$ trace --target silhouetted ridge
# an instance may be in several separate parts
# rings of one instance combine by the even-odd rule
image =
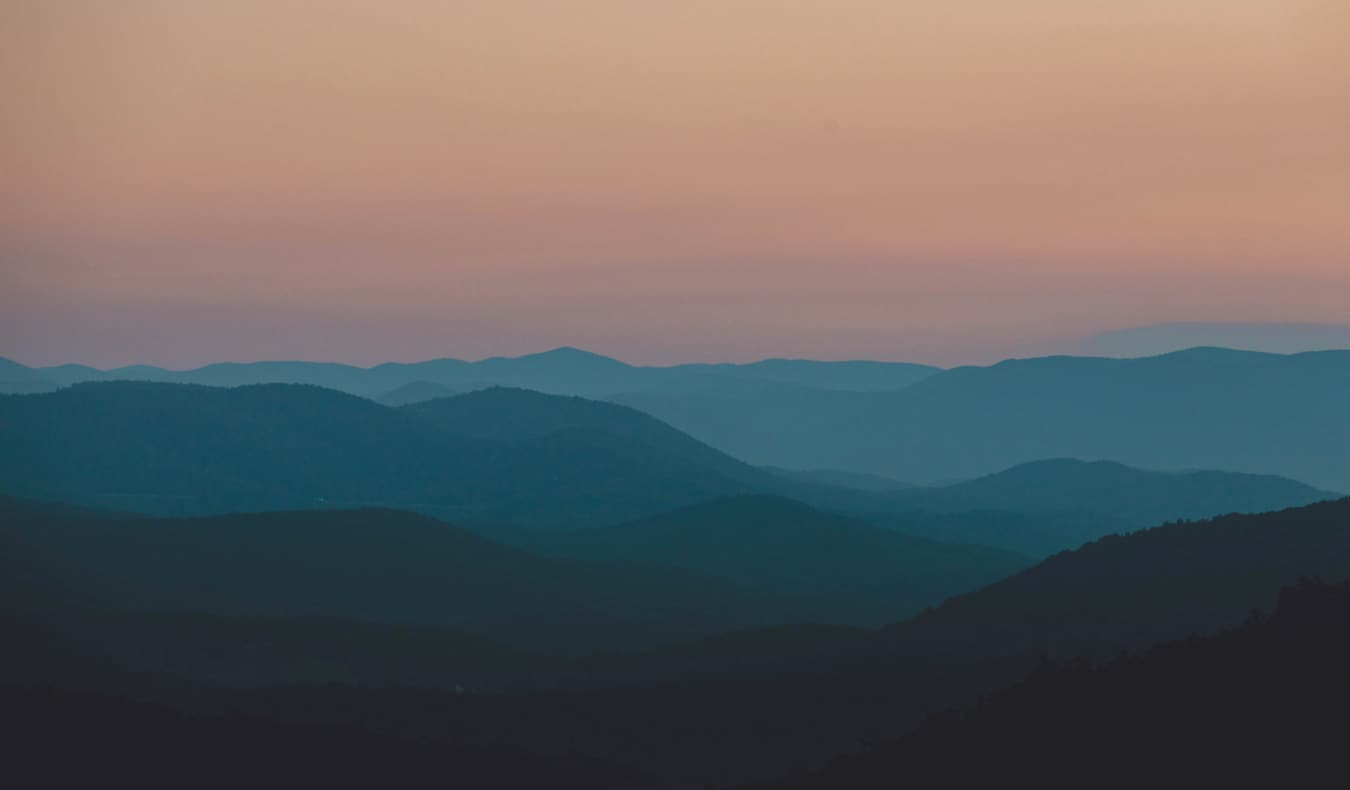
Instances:
[[[409,363],[385,363],[366,368],[343,364],[288,361],[213,364],[190,370],[170,370],[148,365],[133,365],[105,371],[78,364],[31,368],[12,362],[0,366],[0,392],[47,392],[77,381],[132,379],[225,386],[239,386],[263,383],[308,383],[377,399],[419,380],[460,391],[492,385],[518,386],[560,394],[597,396],[663,387],[670,381],[692,375],[716,373],[719,377],[849,390],[878,390],[899,388],[933,373],[937,368],[903,363],[863,362],[821,362],[805,360],[769,360],[747,364],[691,364],[662,367],[636,366],[570,346],[518,357],[493,357],[475,362],[446,358]],[[402,394],[409,399],[420,396],[415,389]],[[431,397],[444,393],[422,392]]]
[[[923,634],[954,649],[957,642],[970,638],[1008,652],[1025,651],[1059,655],[1115,650],[1232,626],[1253,608],[1270,608],[1280,587],[1308,575],[1336,582],[1350,578],[1350,498],[1265,514],[1231,515],[1205,521],[1172,523],[1122,536],[1111,535],[1056,556],[976,592],[957,596],[912,621],[891,627],[891,636],[909,641]]]
[[[1026,782],[1048,788],[1172,786],[1337,788],[1346,782],[1343,737],[1350,725],[1350,676],[1343,670],[1350,661],[1350,583],[1331,586],[1305,581],[1280,593],[1278,608],[1270,618],[1218,636],[1160,645],[1142,656],[1125,655],[1105,665],[1086,660],[1061,664],[1045,662],[1024,681],[996,694],[965,714],[950,712],[932,717],[917,731],[894,743],[872,747],[864,754],[840,758],[816,775],[766,786],[783,790],[868,790],[900,786],[979,788]]]

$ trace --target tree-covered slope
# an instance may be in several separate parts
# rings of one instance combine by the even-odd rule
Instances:
[[[1328,788],[1344,786],[1350,774],[1344,760],[1344,738],[1350,719],[1350,585],[1329,586],[1310,582],[1283,590],[1274,615],[1221,635],[1163,644],[1142,655],[1124,655],[1104,665],[1092,660],[1042,664],[1025,680],[991,696],[969,711],[938,714],[905,738],[839,759],[813,775],[764,786],[780,790],[880,790],[899,786],[965,788],[1004,786],[1137,788],[1143,786],[1249,788],[1287,787]]]
[[[819,596],[867,603],[872,610],[889,608],[891,619],[1003,578],[1027,566],[1031,561],[1019,554],[981,547],[945,544],[880,528],[860,521],[823,512],[794,501],[775,496],[755,495],[712,501],[633,523],[540,536],[537,543],[541,551],[575,559],[667,565],[705,573],[795,595]]]
[[[247,510],[373,505],[407,507],[452,517],[559,523],[610,523],[750,490],[746,482],[730,478],[727,473],[760,474],[645,417],[657,442],[618,427],[567,426],[514,439],[474,437],[443,428],[439,419],[410,410],[394,409],[332,390],[296,385],[263,385],[230,389],[168,384],[117,382],[81,385],[42,395],[0,396],[0,484],[12,494],[158,514],[214,513]],[[476,399],[511,398],[510,390],[492,390]]]
[[[43,603],[54,610],[87,610],[147,614],[206,615],[252,618],[320,618],[392,625],[443,626],[542,651],[568,652],[641,647],[700,637],[735,628],[825,620],[844,615],[843,607],[769,592],[699,574],[659,569],[594,568],[554,561],[501,545],[432,518],[398,511],[369,509],[350,511],[300,511],[177,519],[77,519],[8,514],[0,530],[0,559],[7,589],[25,593],[9,604],[40,615]]]

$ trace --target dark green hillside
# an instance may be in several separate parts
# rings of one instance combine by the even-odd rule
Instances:
[[[953,652],[966,645],[982,652],[1072,654],[1114,650],[1123,645],[1138,646],[1235,625],[1252,609],[1272,607],[1279,588],[1307,575],[1337,582],[1350,577],[1350,498],[1273,513],[1227,516],[1207,521],[1174,523],[1121,536],[1108,536],[1072,552],[1061,553],[1030,569],[971,594],[959,596],[915,620],[889,629],[888,638],[907,644],[918,638],[936,640]]]
[[[714,501],[638,522],[546,536],[538,541],[539,548],[564,557],[591,561],[636,562],[667,565],[706,573],[789,594],[827,597],[889,607],[890,619],[997,580],[1025,567],[1030,561],[1020,555],[979,547],[951,545],[909,536],[817,510],[781,497],[756,495]]]
[[[403,406],[437,398],[448,397],[458,394],[459,390],[440,384],[424,381],[416,381],[401,386],[379,395],[375,400],[384,405],[394,407]]]
[[[729,478],[753,483],[770,484],[776,482],[771,477],[701,443],[642,412],[615,404],[576,397],[557,396],[523,389],[497,387],[461,395],[408,405],[405,410],[434,423],[450,433],[481,439],[515,441],[537,439],[561,432],[599,432],[712,469]]]
[[[440,502],[454,504],[463,497],[455,484],[475,474],[495,448],[468,439],[450,444],[419,421],[366,400],[313,386],[271,385],[230,389],[168,384],[113,382],[78,385],[51,394],[0,397],[0,479],[12,490],[46,498],[156,513],[202,512],[287,507],[317,507],[327,503]]]
[[[574,652],[647,646],[701,637],[727,629],[827,620],[840,616],[842,607],[769,593],[695,574],[655,569],[592,569],[551,561],[494,543],[442,522],[403,511],[372,510],[287,512],[186,519],[120,520],[11,517],[0,528],[0,558],[7,586],[28,591],[26,601],[49,600],[60,607],[131,613],[190,614],[258,618],[322,618],[374,623],[450,627],[537,650]]]
[[[394,409],[331,390],[296,385],[266,385],[228,389],[166,384],[117,382],[79,385],[44,395],[0,396],[0,481],[13,494],[126,510],[175,515],[250,510],[378,505],[411,508],[455,518],[585,524],[620,521],[752,489],[727,473],[760,474],[641,415],[603,404],[596,405],[642,425],[654,444],[629,431],[577,424],[511,441],[454,434],[418,411]],[[476,404],[517,397],[511,390],[464,396]],[[507,421],[520,411],[488,405]],[[537,396],[548,409],[568,399]],[[459,398],[428,407],[436,415]]]

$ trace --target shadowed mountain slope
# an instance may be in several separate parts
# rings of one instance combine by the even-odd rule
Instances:
[[[713,501],[637,522],[540,536],[535,546],[550,555],[591,561],[630,562],[678,567],[735,580],[787,594],[866,602],[872,609],[890,606],[890,619],[1005,577],[1031,563],[1018,554],[980,547],[951,545],[909,536],[817,510],[798,502],[773,496],[757,495]]]
[[[878,632],[820,629],[758,631],[638,656],[601,657],[584,662],[562,677],[556,691],[537,687],[528,697],[484,695],[468,709],[423,693],[412,699],[354,694],[329,703],[329,717],[350,716],[355,709],[418,711],[400,726],[463,733],[492,733],[500,741],[553,749],[574,740],[582,751],[637,765],[692,787],[786,773],[792,765],[807,767],[879,739],[900,737],[930,712],[969,703],[1026,675],[1042,657],[1114,656],[1123,648],[1140,649],[1161,641],[1214,632],[1241,624],[1254,608],[1271,609],[1281,587],[1309,575],[1340,582],[1350,577],[1350,499],[1281,512],[1169,525],[1123,537],[1103,539]],[[270,697],[269,710],[315,716],[316,695],[297,691],[291,698]]]
[[[425,381],[417,381],[406,384],[384,393],[374,399],[378,402],[387,406],[398,407],[433,399],[447,397],[459,394],[458,390],[444,385]]]
[[[766,786],[782,790],[879,790],[901,786],[979,788],[1034,781],[1037,787],[1080,788],[1089,779],[1092,786],[1123,789],[1143,786],[1284,787],[1331,788],[1345,785],[1342,735],[1350,728],[1350,676],[1343,670],[1350,661],[1350,585],[1302,584],[1282,591],[1274,616],[1221,635],[1160,645],[1142,656],[1123,656],[1103,666],[1090,661],[1040,665],[1027,679],[990,697],[964,715],[953,712],[934,717],[898,742],[877,746],[860,755],[839,759],[815,775]]]
[[[575,651],[637,647],[699,637],[734,628],[831,619],[844,608],[771,593],[697,574],[659,569],[594,568],[552,561],[500,545],[434,519],[405,512],[373,509],[249,514],[190,519],[90,520],[7,515],[0,532],[6,586],[30,591],[29,600],[69,608],[145,614],[197,614],[259,618],[322,618],[371,623],[450,627],[538,650]]]
[[[388,732],[478,739],[553,751],[570,748],[643,767],[687,787],[781,775],[794,764],[806,767],[870,741],[901,736],[929,712],[973,701],[1026,675],[1041,657],[1113,656],[1117,651],[1237,626],[1256,608],[1270,609],[1281,587],[1309,575],[1337,582],[1350,578],[1350,503],[1348,499],[1279,512],[1167,525],[1121,537],[1107,538],[1063,554],[971,594],[959,596],[911,620],[873,632],[835,628],[779,628],[726,635],[638,655],[596,656],[530,676],[529,684],[509,693],[456,694],[420,688],[407,690],[319,685],[260,691],[232,698],[236,708],[303,720],[375,722]],[[398,563],[379,563],[388,579],[401,575]],[[609,587],[611,597],[623,598],[627,586]],[[642,603],[647,618],[663,611]]]

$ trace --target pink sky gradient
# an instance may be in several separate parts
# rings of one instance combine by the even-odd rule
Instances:
[[[769,356],[904,359],[949,364],[1060,350],[1099,330],[1180,320],[1350,322],[1350,6],[1340,0],[1139,0],[1134,3],[834,0],[724,0],[661,4],[631,0],[302,1],[296,0],[19,0],[0,5],[0,354],[31,363],[195,365],[219,359],[320,358],[354,362],[521,353],[569,343],[634,361],[741,360]]]

